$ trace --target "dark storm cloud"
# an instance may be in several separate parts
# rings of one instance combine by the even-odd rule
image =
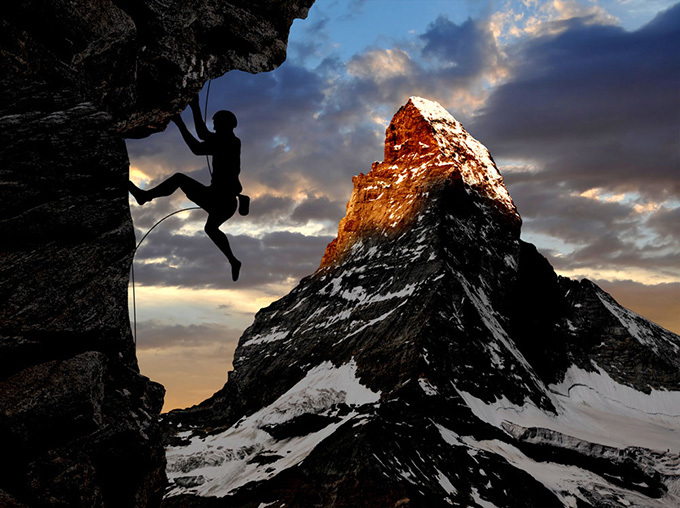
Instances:
[[[295,202],[293,198],[289,196],[278,196],[270,194],[265,194],[257,197],[251,204],[251,212],[247,219],[257,224],[271,224],[281,222],[283,218],[287,218],[292,212],[295,206]]]
[[[507,172],[504,176],[514,200],[525,221],[525,231],[546,234],[572,245],[573,251],[561,256],[549,256],[557,269],[570,270],[652,268],[673,278],[680,263],[680,238],[677,227],[678,209],[662,208],[649,216],[638,211],[650,201],[680,196],[680,43],[680,5],[676,5],[636,32],[627,32],[619,27],[585,24],[583,18],[565,21],[563,33],[528,40],[511,49],[515,63],[510,80],[494,90],[481,114],[470,125],[469,130],[487,145],[497,159],[530,160],[539,171],[521,173]],[[610,193],[635,192],[639,198],[607,202],[607,196],[591,199],[578,195],[594,187]]]
[[[630,207],[616,202],[602,202],[572,194],[559,186],[544,186],[532,181],[514,183],[512,173],[505,178],[512,196],[525,223],[531,223],[531,230],[562,238],[565,242],[580,243],[592,241],[611,231],[613,223],[621,224],[632,218],[633,212]]]
[[[680,207],[672,209],[662,209],[655,212],[649,219],[649,225],[655,229],[659,236],[665,239],[670,240],[680,241]]]
[[[154,238],[139,249],[136,257],[135,272],[136,283],[145,285],[231,289],[244,289],[256,286],[298,280],[312,273],[317,269],[326,245],[331,241],[332,237],[306,236],[298,233],[278,232],[264,235],[261,239],[242,235],[228,235],[234,253],[243,263],[241,279],[235,284],[231,280],[228,262],[223,255],[202,232],[192,235],[177,234],[169,230],[160,230],[154,233]],[[168,261],[158,262],[159,257]]]
[[[424,58],[434,58],[437,65],[447,70],[446,75],[451,78],[458,76],[466,78],[479,76],[491,68],[496,67],[503,58],[502,54],[493,36],[487,26],[481,22],[470,19],[461,24],[457,25],[444,16],[440,16],[430,26],[427,32],[420,37],[426,43],[421,52]]]
[[[641,190],[651,196],[680,195],[680,103],[678,96],[680,81],[680,5],[676,5],[639,30],[631,33],[614,26],[584,25],[580,19],[571,20],[567,30],[558,35],[540,37],[515,48],[516,65],[511,80],[494,91],[481,115],[470,125],[470,130],[486,143],[496,157],[532,159],[544,168],[534,179],[544,185],[557,181],[568,181],[568,185],[581,191],[596,187],[620,191]]]
[[[576,250],[567,257],[554,259],[555,268],[574,271],[597,268],[602,269],[617,269],[622,270],[636,266],[643,268],[652,265],[658,274],[666,274],[671,278],[677,277],[677,268],[680,264],[680,256],[676,245],[674,251],[669,251],[666,245],[648,246],[640,247],[634,242],[623,240],[619,234],[611,233],[604,235],[586,246]]]
[[[312,220],[319,221],[328,221],[338,223],[343,217],[345,213],[345,204],[338,201],[332,201],[323,196],[319,197],[312,197],[308,196],[293,211],[291,218],[294,222],[305,224]]]
[[[543,234],[556,238],[572,246],[570,253],[557,255],[557,251],[542,250],[557,270],[587,270],[592,268],[625,270],[635,266],[642,269],[653,267],[660,273],[667,273],[670,277],[677,276],[677,269],[680,265],[680,237],[677,233],[677,225],[673,219],[678,217],[680,209],[661,209],[646,219],[634,210],[634,206],[629,203],[591,199],[565,191],[565,185],[543,186],[522,178],[519,183],[513,183],[513,174],[506,178],[512,196],[524,221],[524,231]]]

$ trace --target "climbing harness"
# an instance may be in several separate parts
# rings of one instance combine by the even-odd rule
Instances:
[[[135,287],[134,264],[134,256],[144,240],[151,232],[154,228],[167,219],[172,216],[179,213],[192,210],[198,210],[203,209],[200,207],[189,207],[175,211],[167,215],[155,223],[143,236],[136,246],[133,252],[133,257],[131,265],[131,279],[132,285],[133,307],[133,320],[134,342],[136,347],[137,341],[137,334],[136,299]]]

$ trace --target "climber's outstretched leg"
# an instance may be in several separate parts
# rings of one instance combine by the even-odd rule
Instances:
[[[201,206],[197,201],[201,201],[201,197],[207,192],[207,187],[187,175],[180,173],[176,173],[155,187],[147,190],[139,189],[135,184],[130,181],[128,183],[128,189],[140,206],[155,198],[165,196],[169,196],[179,188],[184,192],[187,197]]]
[[[219,228],[220,225],[228,219],[217,218],[210,214],[204,228],[205,232],[224,254],[227,258],[231,266],[232,276],[233,281],[238,281],[241,266],[241,262],[235,257],[230,247],[227,237]]]

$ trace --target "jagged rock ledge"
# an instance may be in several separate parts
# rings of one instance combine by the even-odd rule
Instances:
[[[314,0],[184,0],[151,1],[105,0],[98,2],[56,0],[48,2],[9,2],[0,13],[0,129],[3,133],[0,143],[0,312],[0,434],[4,437],[0,465],[0,504],[4,506],[134,507],[157,506],[165,486],[164,457],[157,417],[162,406],[163,388],[139,374],[127,311],[127,288],[134,238],[127,197],[128,161],[124,137],[142,137],[163,129],[208,80],[235,68],[253,73],[273,69],[284,60],[289,29],[295,17],[304,17]]]

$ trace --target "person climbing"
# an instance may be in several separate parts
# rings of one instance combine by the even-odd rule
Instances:
[[[208,129],[201,115],[199,100],[197,95],[190,103],[196,132],[201,141],[195,138],[188,129],[179,114],[172,118],[189,148],[196,155],[213,155],[213,168],[211,174],[211,184],[207,186],[182,173],[176,173],[153,188],[145,190],[140,189],[132,182],[128,181],[128,189],[140,206],[158,197],[169,196],[179,188],[183,191],[187,198],[208,212],[208,218],[204,230],[209,237],[225,255],[230,263],[233,282],[238,280],[242,263],[236,258],[231,249],[227,237],[218,227],[233,216],[237,209],[241,215],[248,215],[250,198],[242,193],[242,186],[239,180],[241,141],[233,132],[237,125],[237,118],[231,111],[221,110],[213,115],[213,132]]]

